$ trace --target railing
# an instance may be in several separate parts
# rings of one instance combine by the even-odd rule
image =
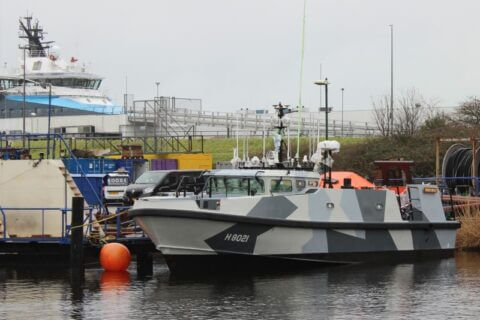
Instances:
[[[36,240],[48,240],[50,241],[57,240],[61,243],[69,243],[68,233],[70,229],[70,225],[68,224],[67,213],[71,211],[71,209],[65,208],[36,208],[32,207],[28,208],[8,207],[0,207],[0,212],[2,213],[3,223],[3,240],[16,241],[23,241],[27,238],[30,239],[33,237],[12,237],[14,238],[7,237],[8,232],[7,223],[7,211],[22,212],[33,212],[38,211],[41,215],[41,233],[38,233],[39,237],[35,237]],[[45,213],[48,212],[53,212],[51,211],[61,213],[61,233],[60,237],[54,237],[46,236],[45,231]],[[87,215],[91,217],[92,209],[88,209],[90,213]]]
[[[0,212],[2,215],[2,226],[3,230],[2,237],[5,241],[6,238],[7,227],[6,224],[6,215],[2,207],[0,207]]]
[[[142,131],[146,132],[147,127],[154,127],[150,130],[160,129],[162,134],[167,127],[177,134],[184,132],[202,132],[203,135],[207,135],[206,130],[202,130],[201,127],[212,128],[218,127],[218,130],[210,130],[216,132],[218,136],[224,136],[235,131],[237,127],[242,130],[248,131],[271,130],[277,125],[278,120],[273,114],[267,113],[262,114],[243,112],[220,112],[196,110],[173,106],[168,97],[161,97],[154,100],[137,100],[125,110],[133,128],[133,136],[139,136]],[[377,126],[367,122],[330,120],[328,124],[330,134],[334,136],[367,136],[374,135],[379,133]],[[314,132],[318,132],[323,135],[325,128],[324,115],[316,112],[303,112],[300,121],[301,130]],[[295,115],[290,122],[290,130],[296,132],[299,124]]]
[[[22,208],[0,207],[0,213],[2,216],[2,233],[1,241],[16,242],[34,241],[43,242],[51,242],[53,241],[65,244],[70,244],[70,236],[71,226],[68,222],[68,213],[72,211],[71,208]],[[30,237],[10,237],[8,234],[7,222],[8,224],[7,212],[29,212],[36,213],[41,215],[41,222],[40,229],[38,234],[32,234],[36,237],[28,236]],[[115,217],[111,219],[102,221],[102,223],[106,235],[112,235],[111,225],[110,221],[114,221],[115,229],[113,233],[117,240],[129,237],[142,238],[146,238],[144,232],[137,225],[134,220],[130,220],[122,221],[121,217],[121,213],[130,207],[119,207],[116,211]],[[61,224],[60,237],[53,237],[49,234],[45,233],[45,213],[60,213]],[[94,220],[93,213],[95,209],[92,207],[84,209],[84,217],[83,224],[86,229],[84,235],[92,235]]]
[[[115,214],[115,228],[114,232],[116,239],[119,239],[125,237],[132,236],[136,237],[145,238],[146,237],[144,232],[136,223],[133,219],[122,221],[122,212],[127,210],[131,207],[127,207],[117,207]],[[106,219],[103,224],[104,226],[104,231],[107,235],[112,234]]]
[[[99,148],[110,149],[110,153],[121,154],[121,147],[124,145],[138,144],[142,145],[144,153],[190,153],[203,152],[204,141],[204,137],[201,135],[175,136],[146,135],[135,137],[114,137],[96,136],[92,134],[91,136],[86,136],[83,134],[69,134],[64,140],[67,142],[71,149],[84,150]]]

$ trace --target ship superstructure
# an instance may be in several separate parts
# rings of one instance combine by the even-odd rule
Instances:
[[[103,78],[95,74],[87,72],[85,64],[81,62],[74,56],[65,57],[60,55],[60,51],[53,41],[45,41],[44,37],[46,33],[40,25],[38,21],[34,21],[32,17],[19,18],[19,38],[23,41],[19,47],[22,53],[19,63],[19,68],[12,74],[0,74],[0,118],[16,118],[32,114],[39,116],[47,116],[49,101],[51,101],[52,115],[113,114],[121,113],[121,108],[114,105],[110,99],[99,91]]]

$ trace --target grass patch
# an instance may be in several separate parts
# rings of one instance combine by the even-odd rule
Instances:
[[[480,248],[480,208],[472,208],[470,207],[468,208],[461,209],[456,219],[461,222],[461,227],[457,233],[456,243],[456,247],[462,249],[476,249]]]

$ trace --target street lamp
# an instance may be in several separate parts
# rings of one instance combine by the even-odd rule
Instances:
[[[47,85],[49,86],[49,96],[48,115],[48,122],[47,129],[48,127],[47,138],[47,159],[49,159],[50,151],[50,139],[51,121],[51,103],[52,91],[52,87],[51,83],[43,83],[45,84],[41,85],[43,88],[47,88],[44,86]]]
[[[325,80],[319,80],[314,82],[314,84],[321,86],[325,86],[325,108],[320,108],[320,111],[325,111],[325,135],[327,141],[328,139],[328,114],[331,110],[331,107],[329,110],[328,103],[328,87],[329,81],[328,83],[328,78],[325,78]]]
[[[160,82],[156,82],[157,92],[156,97],[157,95],[157,99],[159,96],[159,88]]]
[[[36,113],[35,112],[31,112],[30,115],[30,130],[31,128],[30,132],[32,135],[33,131],[33,122],[34,118],[36,115]],[[38,128],[37,129],[38,131]]]
[[[49,159],[50,151],[50,137],[51,117],[51,105],[52,91],[52,87],[51,83],[42,82],[42,83],[33,80],[27,79],[25,79],[24,83],[25,85],[25,82],[29,82],[37,85],[42,87],[44,89],[48,88],[47,87],[48,85],[49,89],[49,94],[48,115],[48,123],[47,142],[47,159]],[[25,132],[23,132],[23,138],[25,138]]]
[[[344,112],[343,114],[344,106],[344,88],[341,88],[341,135],[343,138],[344,134]]]
[[[325,111],[325,136],[327,141],[328,139],[328,114],[331,110],[331,107],[329,110],[328,103],[328,78],[325,78],[325,80],[319,80],[314,82],[314,84],[321,86],[325,86],[325,108],[320,108],[320,111]],[[324,189],[326,187],[327,179],[327,167],[326,162],[329,150],[328,152],[325,148],[324,155],[323,167],[324,173],[324,181],[323,185]],[[331,169],[330,167],[330,176],[329,181],[328,183],[330,188],[332,188]]]

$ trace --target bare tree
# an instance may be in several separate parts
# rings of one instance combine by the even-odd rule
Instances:
[[[439,101],[432,99],[426,100],[415,88],[411,88],[395,99],[394,112],[393,129],[390,120],[390,95],[384,95],[377,99],[372,101],[373,107],[373,117],[378,129],[383,136],[394,136],[406,137],[414,135],[419,132],[426,120],[433,119],[429,123],[433,126],[438,117],[444,117],[444,114],[439,114],[437,106]]]
[[[384,95],[376,100],[372,100],[373,109],[373,113],[372,115],[378,129],[383,136],[388,136],[391,131],[390,116],[390,112],[389,95]]]
[[[401,97],[397,99],[397,107],[394,113],[394,133],[398,136],[411,136],[416,134],[419,130],[424,120],[424,116],[426,112],[425,100],[414,87],[405,92]]]
[[[480,100],[475,97],[470,97],[467,101],[463,102],[459,107],[456,112],[456,120],[465,124],[472,126],[480,126]]]

